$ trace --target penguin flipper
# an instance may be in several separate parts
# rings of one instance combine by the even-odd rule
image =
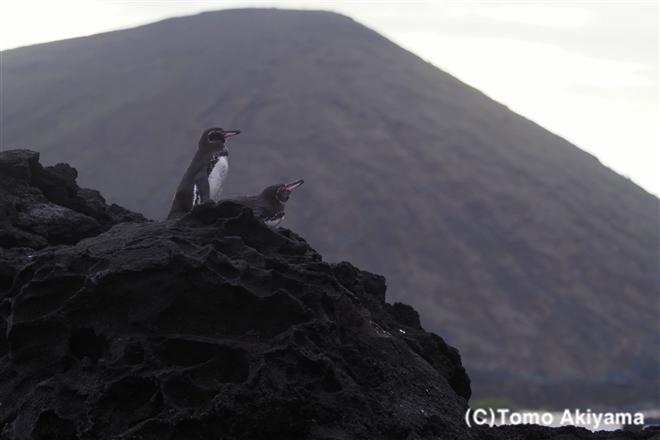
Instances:
[[[205,169],[196,174],[194,180],[194,184],[193,205],[201,204],[210,198],[210,191],[208,177]]]

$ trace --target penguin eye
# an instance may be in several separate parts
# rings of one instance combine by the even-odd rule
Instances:
[[[207,140],[210,142],[220,142],[225,139],[221,131],[211,131],[207,136]]]

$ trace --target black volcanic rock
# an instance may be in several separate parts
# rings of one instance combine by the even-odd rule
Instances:
[[[20,270],[13,276],[11,287],[3,289],[0,352],[0,421],[5,438],[141,438],[177,438],[188,435],[231,438],[318,438],[340,432],[362,433],[367,436],[442,430],[458,421],[470,395],[469,381],[456,350],[435,335],[423,332],[414,310],[399,304],[385,305],[385,278],[359,270],[348,263],[329,265],[302,239],[288,230],[271,231],[247,209],[232,203],[205,203],[177,222],[134,222],[117,224],[104,234],[98,220],[112,219],[103,204],[91,209],[75,183],[75,170],[63,164],[43,170],[36,153],[28,151],[2,152],[4,219],[3,257],[10,255]],[[39,250],[14,247],[27,234],[34,239],[28,243]],[[46,223],[46,233],[36,228],[40,222]],[[81,228],[81,218],[94,227]],[[54,234],[51,219],[60,226]],[[138,221],[139,216],[122,213]]]
[[[0,394],[5,396],[0,420],[8,424],[7,432],[19,438],[54,420],[83,432],[90,429],[98,437],[138,438],[147,434],[171,432],[172,438],[193,433],[209,439],[222,432],[228,438],[319,438],[334,432],[385,436],[387,432],[442,432],[459,420],[470,395],[469,381],[456,350],[437,337],[398,319],[384,304],[385,286],[383,277],[357,270],[347,263],[329,265],[298,236],[287,230],[272,231],[244,208],[235,218],[236,205],[201,205],[179,222],[118,224],[104,235],[33,255],[4,301],[9,304],[7,339],[9,354],[2,359]],[[335,278],[336,270],[350,290]]]
[[[79,196],[75,170],[63,164],[42,169],[36,153],[25,150],[2,153],[4,219],[2,249],[3,262],[14,264],[14,276],[6,276],[0,304],[3,330],[0,334],[0,425],[5,438],[142,438],[177,438],[194,434],[203,438],[316,438],[348,432],[374,438],[392,433],[441,432],[454,426],[466,409],[470,393],[469,381],[457,351],[437,336],[422,331],[416,313],[406,305],[385,305],[385,279],[344,263],[329,265],[302,239],[289,230],[272,231],[248,209],[232,203],[205,203],[177,222],[144,222],[141,216],[132,213]],[[31,245],[34,249],[16,248],[16,243]],[[113,227],[101,234],[103,227],[113,222]]]
[[[137,214],[113,204],[108,206],[98,191],[80,188],[76,183],[77,171],[66,164],[61,163],[54,166],[43,168],[39,162],[39,153],[27,150],[11,150],[0,153],[0,239],[3,248],[27,247],[34,249],[42,249],[48,245],[67,244],[74,244],[82,239],[98,235],[120,222],[131,221],[147,221],[141,214]]]
[[[646,430],[635,434],[593,433],[577,428],[552,429],[535,426],[468,429],[463,419],[470,395],[470,383],[457,350],[421,328],[417,312],[407,305],[385,303],[385,278],[357,269],[349,263],[327,264],[298,234],[286,229],[271,230],[247,208],[228,202],[217,205],[209,201],[177,221],[144,222],[134,214],[115,208],[125,220],[99,235],[36,250],[2,246],[1,255],[18,269],[0,296],[0,439],[283,439],[604,439],[650,439],[660,431]],[[69,179],[50,177],[49,194],[70,194],[54,199],[72,206],[73,169],[60,165]],[[28,168],[16,166],[16,178],[3,184],[8,194],[24,192]],[[52,203],[35,188],[23,200],[27,214]],[[38,169],[35,152],[7,152],[12,161],[22,153]],[[77,223],[76,215],[66,219]]]

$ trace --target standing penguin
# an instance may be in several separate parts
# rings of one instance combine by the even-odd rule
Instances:
[[[288,184],[279,184],[270,186],[262,191],[262,193],[256,196],[240,196],[222,199],[233,201],[239,203],[252,209],[254,216],[259,218],[265,222],[268,227],[273,228],[278,226],[284,217],[285,213],[285,205],[294,189],[301,185],[305,181],[301,180],[296,181]]]
[[[211,199],[217,202],[220,198],[223,183],[228,171],[228,151],[225,145],[226,139],[241,132],[237,130],[226,131],[221,128],[209,128],[203,132],[199,141],[197,150],[183,176],[175,193],[168,219],[176,219],[190,211],[192,207],[205,201]]]

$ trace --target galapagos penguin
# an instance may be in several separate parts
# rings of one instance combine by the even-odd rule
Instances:
[[[191,210],[193,206],[200,204],[209,199],[216,201],[220,199],[223,183],[227,175],[228,167],[228,151],[225,145],[226,138],[239,134],[240,130],[224,130],[220,128],[209,128],[202,133],[198,145],[198,149],[193,157],[184,174],[175,193],[170,211],[167,218],[172,219],[179,218]]]
[[[285,216],[285,205],[294,189],[301,185],[304,181],[298,180],[287,184],[278,184],[270,186],[263,190],[261,194],[254,196],[240,196],[222,199],[233,201],[239,203],[252,209],[254,215],[262,220],[271,228],[277,227]]]

